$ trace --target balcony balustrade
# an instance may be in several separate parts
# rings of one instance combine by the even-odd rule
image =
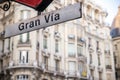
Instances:
[[[24,60],[25,61],[21,60],[13,60],[15,61],[11,61],[9,64],[9,67],[7,68],[33,68],[38,66],[37,62],[33,60],[28,60],[28,62],[27,62]]]
[[[93,46],[89,44],[89,45],[88,49],[91,54],[92,52],[93,54],[94,50]]]
[[[98,71],[101,72],[103,71],[103,68],[100,66],[98,66]]]
[[[110,69],[111,71],[112,67],[111,65],[110,65],[106,65],[106,69]]]
[[[48,57],[50,56],[50,54],[48,50],[47,49],[43,49],[42,51],[42,55]]]
[[[89,64],[90,69],[93,70],[95,69],[95,65],[93,64]]]
[[[97,54],[100,55],[102,54],[101,49],[98,48],[97,50]]]
[[[31,47],[31,43],[29,39],[25,42],[24,42],[20,40],[19,39],[17,47]]]
[[[80,54],[78,56],[78,61],[88,62],[87,61],[87,59],[84,55]]]

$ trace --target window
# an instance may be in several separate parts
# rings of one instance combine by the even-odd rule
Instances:
[[[5,40],[2,40],[2,51],[1,51],[3,54],[4,50],[4,45],[5,47],[4,43],[5,45]]]
[[[22,10],[21,13],[21,17],[22,19],[20,20],[24,20],[30,17],[30,11],[28,10]]]
[[[88,38],[88,47],[91,47],[91,38]]]
[[[43,62],[45,66],[45,69],[48,69],[48,57],[44,56],[43,59],[44,57]]]
[[[58,71],[60,70],[60,67],[59,62],[60,64],[59,60],[55,60],[55,70]]]
[[[77,47],[77,51],[78,57],[82,55],[83,55],[83,47],[79,45]]]
[[[94,80],[94,71],[92,70],[90,70],[91,75],[92,79],[93,80]]]
[[[116,51],[117,49],[117,45],[118,44],[114,45]]]
[[[43,41],[43,48],[45,49],[49,48],[47,46],[47,38],[48,37],[44,36]]]
[[[99,72],[99,80],[102,80],[102,72]]]
[[[91,18],[92,14],[92,9],[90,5],[87,6],[87,10],[86,13],[87,11],[87,16]]]
[[[96,50],[99,50],[99,41],[96,41]]]
[[[105,43],[105,53],[108,55],[110,55],[110,44],[109,43]]]
[[[21,34],[20,37],[20,42],[24,43],[29,42],[29,33],[23,33],[25,34]]]
[[[59,52],[59,43],[57,39],[55,42],[55,51],[56,53]]]
[[[108,73],[107,76],[107,80],[114,80],[112,74]]]
[[[17,78],[16,80],[29,80],[29,76],[27,75],[17,75],[16,79]]]
[[[28,51],[20,51],[20,56],[19,61],[21,64],[25,64],[28,63]]]
[[[112,69],[111,62],[111,61],[110,57],[106,57],[106,69]]]
[[[98,65],[100,66],[101,65],[100,60],[100,56],[98,54]]]
[[[30,17],[30,11],[28,10],[21,10],[21,20],[24,20]],[[29,41],[29,33],[23,33],[25,34],[21,34],[20,37],[20,42],[24,42],[22,43]]]
[[[90,24],[89,22],[87,28],[89,33],[90,31],[91,33],[92,27],[91,22]]]
[[[76,66],[76,62],[74,61],[69,61],[68,64],[69,74],[74,74],[75,72]]]
[[[84,69],[84,63],[80,62],[78,64],[78,69],[81,76],[82,76],[82,73]]]
[[[68,56],[71,57],[75,57],[75,44],[73,43],[69,43],[68,46]]]
[[[99,18],[99,11],[97,10],[95,10],[95,20],[99,21],[98,20]]]
[[[92,54],[90,54],[90,64],[92,64]]]
[[[10,50],[10,43],[11,45],[10,41],[11,43],[11,38],[8,38],[9,42],[8,40],[8,50]]]

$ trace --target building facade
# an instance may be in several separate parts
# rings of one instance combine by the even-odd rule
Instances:
[[[42,11],[41,15],[45,13],[50,11],[59,9],[65,6],[66,6],[79,2],[83,2],[82,8],[83,8],[82,14],[82,18],[59,24],[51,26],[47,28],[34,31],[18,35],[4,40],[0,40],[0,47],[1,51],[0,56],[0,80],[115,80],[114,60],[113,55],[112,44],[110,34],[110,29],[106,26],[105,25],[104,21],[107,14],[105,11],[93,2],[89,0],[54,0],[52,4],[43,12]],[[1,18],[0,30],[2,31],[6,25],[19,22],[19,21],[27,19],[34,17],[38,15],[38,14],[39,13],[32,9],[22,5],[15,3],[12,9],[13,9],[13,13]]]
[[[116,73],[115,71],[116,76],[116,80],[120,80],[120,49],[119,51],[120,45],[120,32],[119,34],[120,28],[120,5],[118,8],[118,12],[115,17],[113,21],[111,33],[113,42],[114,52],[114,57],[115,65],[115,69]]]

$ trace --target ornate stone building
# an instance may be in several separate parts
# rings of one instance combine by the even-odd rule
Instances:
[[[0,40],[0,80],[115,80],[114,62],[113,55],[112,44],[110,34],[110,29],[105,25],[104,21],[106,17],[107,13],[99,6],[97,5],[93,2],[89,0],[54,0],[51,4],[45,11],[41,13],[41,15],[45,13],[50,11],[59,9],[65,6],[68,6],[75,3],[79,2],[83,2],[82,8],[83,6],[82,13],[82,18],[75,20],[51,26],[47,28],[34,31],[18,35],[4,40]],[[34,10],[32,9],[22,5],[15,3],[12,9],[13,9],[13,13],[11,15],[10,13],[4,17],[1,17],[0,22],[0,30],[2,31],[6,25],[19,22],[19,21],[31,18],[36,16],[39,14]],[[6,14],[8,13],[3,13]]]
[[[111,33],[113,42],[114,50],[114,57],[115,65],[115,69],[116,73],[115,71],[116,76],[116,80],[120,80],[120,5],[118,8],[118,12],[115,17],[113,21]]]

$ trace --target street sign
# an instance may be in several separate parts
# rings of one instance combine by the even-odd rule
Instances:
[[[68,21],[73,20],[79,18],[83,17],[82,16],[82,9],[81,11],[82,6],[81,8],[82,4],[80,3],[75,3],[77,4],[70,5],[61,9],[55,11],[49,12],[39,16],[33,18],[28,20],[23,21],[10,25],[6,26],[5,29],[4,33],[2,32],[1,34],[3,35],[0,35],[4,37],[2,38],[6,38],[10,37],[24,33],[29,32],[35,30],[42,29],[40,28],[45,28],[51,26],[55,24],[57,24]]]

